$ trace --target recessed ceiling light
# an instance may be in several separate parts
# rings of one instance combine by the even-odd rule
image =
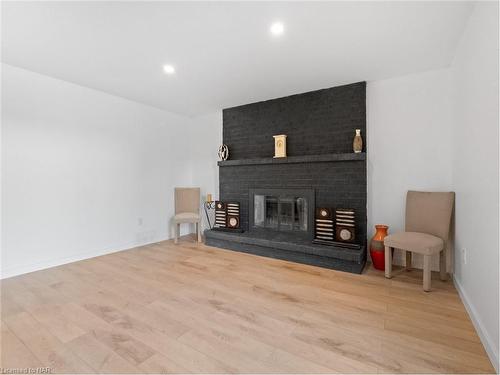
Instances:
[[[280,22],[276,22],[272,24],[270,28],[271,33],[276,36],[282,35],[284,32],[284,24]]]
[[[164,65],[163,68],[164,73],[169,74],[173,74],[175,73],[175,69],[174,66],[170,65],[166,64],[168,65]]]

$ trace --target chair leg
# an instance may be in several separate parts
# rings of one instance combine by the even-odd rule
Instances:
[[[409,271],[411,270],[412,266],[412,255],[411,251],[405,251],[406,255],[406,261],[405,266],[406,264],[406,270]]]
[[[390,247],[386,246],[385,247],[385,277],[387,278],[391,278],[392,276],[392,252]]]
[[[446,270],[446,248],[440,252],[440,280],[445,281],[446,281],[448,277]]]
[[[198,242],[202,242],[201,239],[201,227],[200,222],[197,222],[196,225],[197,236]]]
[[[423,274],[423,290],[427,292],[431,290],[431,256],[429,255],[424,255]]]
[[[180,224],[176,223],[175,226],[174,243],[177,244],[178,244],[178,239],[180,235]]]

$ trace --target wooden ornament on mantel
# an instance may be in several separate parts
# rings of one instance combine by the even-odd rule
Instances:
[[[284,135],[277,135],[273,136],[275,140],[275,153],[274,158],[282,158],[287,157],[286,150],[286,140],[287,136],[283,134]]]

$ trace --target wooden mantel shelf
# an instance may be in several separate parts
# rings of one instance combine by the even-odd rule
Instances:
[[[222,167],[233,166],[254,165],[277,164],[307,163],[325,162],[348,161],[361,161],[366,160],[366,153],[344,153],[328,154],[316,155],[294,156],[283,158],[267,158],[251,159],[233,160],[219,161],[218,166]]]

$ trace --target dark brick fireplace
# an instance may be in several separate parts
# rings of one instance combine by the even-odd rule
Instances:
[[[365,246],[358,253],[347,249],[311,244],[314,207],[351,208],[356,211],[356,235],[358,244],[366,245],[366,150],[359,154],[352,153],[352,142],[356,129],[360,129],[366,145],[366,83],[361,82],[227,109],[223,110],[223,141],[230,149],[230,160],[219,162],[219,184],[220,200],[240,202],[242,234],[206,232],[207,244],[240,251],[244,251],[354,272],[361,272],[366,256]],[[305,232],[286,230],[290,226],[286,224],[279,230],[268,230],[275,224],[268,220],[268,227],[255,225],[255,193],[265,196],[280,196],[279,191],[285,192],[282,204],[276,201],[276,211],[280,206],[289,213],[293,210],[298,215],[298,208],[305,201],[296,199],[308,195],[307,220],[308,228]],[[287,158],[274,159],[274,141],[272,136],[277,134],[287,134]],[[300,218],[294,214],[293,218],[295,227],[300,226]],[[267,204],[272,213],[273,202]],[[293,220],[289,214],[285,220]]]

